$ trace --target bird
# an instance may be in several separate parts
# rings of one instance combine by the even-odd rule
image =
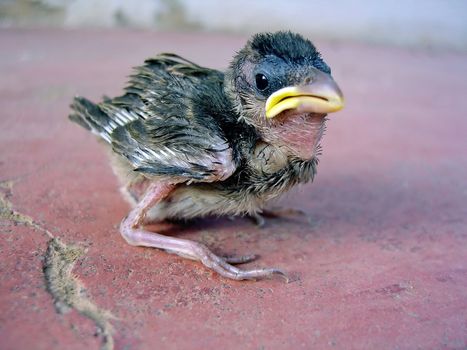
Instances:
[[[110,98],[104,96],[101,102],[95,103],[84,97],[76,96],[71,105],[70,120],[91,131],[103,142],[109,151],[112,168],[120,182],[122,195],[131,205],[130,213],[120,222],[119,231],[129,245],[158,248],[200,262],[223,277],[235,280],[255,280],[280,276],[288,279],[287,273],[278,268],[241,269],[238,265],[256,259],[256,255],[234,256],[218,256],[202,243],[148,231],[147,226],[170,220],[186,220],[208,216],[239,216],[246,215],[259,218],[267,203],[283,194],[296,185],[314,180],[321,151],[320,141],[324,132],[328,113],[339,111],[345,105],[342,92],[332,76],[330,68],[312,42],[300,34],[289,31],[255,33],[235,55],[224,72],[202,66],[172,53],[163,53],[145,60],[144,64],[135,68],[121,96]]]

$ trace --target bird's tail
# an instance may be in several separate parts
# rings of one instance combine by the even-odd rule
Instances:
[[[72,113],[69,115],[69,119],[74,122],[91,131],[105,140],[110,143],[111,141],[110,134],[114,128],[111,118],[97,105],[85,98],[77,96],[79,97],[75,97],[71,105]]]

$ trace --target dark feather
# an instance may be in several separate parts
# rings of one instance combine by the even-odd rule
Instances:
[[[132,76],[123,96],[108,99],[97,105],[83,98],[77,97],[72,106],[73,112],[70,119],[93,131],[111,144],[114,151],[128,160],[136,171],[153,176],[172,176],[186,180],[211,181],[223,173],[222,177],[229,175],[235,170],[234,152],[216,118],[228,118],[230,105],[223,92],[223,74],[218,71],[202,67],[173,54],[163,54],[147,60],[144,66],[136,68],[136,73]],[[203,110],[204,101],[214,103],[217,111],[226,111],[226,116],[214,113],[207,108]]]

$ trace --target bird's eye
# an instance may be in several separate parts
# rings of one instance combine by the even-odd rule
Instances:
[[[258,89],[262,91],[266,89],[268,86],[268,80],[265,75],[261,74],[256,74],[256,78],[255,76],[256,81],[256,85]]]

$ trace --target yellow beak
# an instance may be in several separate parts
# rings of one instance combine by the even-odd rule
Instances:
[[[338,111],[344,107],[344,100],[342,92],[331,76],[314,68],[314,75],[311,83],[303,86],[298,86],[286,87],[279,90],[270,95],[266,102],[266,118],[273,118],[286,110],[294,109],[301,113],[315,113],[324,114]]]

